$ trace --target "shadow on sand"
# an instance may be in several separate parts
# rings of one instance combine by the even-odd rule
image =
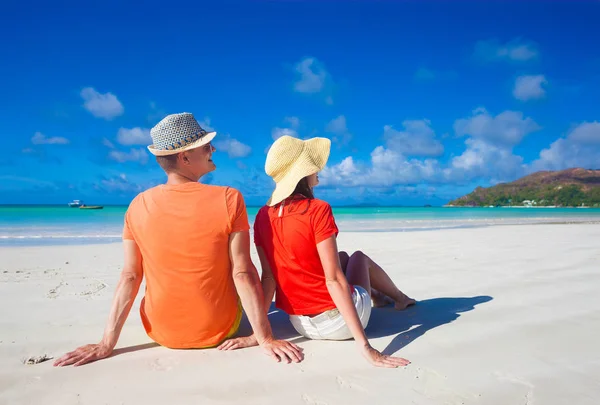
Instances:
[[[374,308],[366,331],[368,338],[376,338],[396,335],[382,352],[388,355],[392,355],[428,331],[439,326],[450,323],[459,318],[461,313],[473,310],[476,305],[492,301],[492,296],[477,296],[475,297],[450,297],[429,299],[418,301],[416,305],[402,311],[396,311],[392,307]],[[290,322],[287,314],[275,308],[272,302],[268,317],[271,324],[274,336],[278,339],[288,339],[294,343],[301,343],[307,339],[299,335]],[[158,347],[157,343],[149,343],[116,349],[110,357],[137,351]],[[249,336],[252,332],[249,321],[244,313],[237,336]]]
[[[492,301],[492,296],[477,296],[475,297],[450,297],[427,299],[420,301],[415,305],[403,311],[396,311],[392,307],[374,308],[366,331],[368,338],[376,338],[396,335],[383,351],[384,354],[392,355],[428,331],[439,326],[450,323],[459,318],[461,313],[473,310],[476,305]],[[291,324],[288,315],[277,309],[272,304],[269,310],[269,320],[272,326],[274,336],[279,339],[288,339],[297,344],[307,340],[298,334]],[[245,336],[251,334],[251,328],[245,314],[240,327],[239,336]]]
[[[120,348],[115,349],[111,355],[111,357],[112,357],[137,351],[158,347],[160,346],[156,343],[151,342],[153,343],[140,344],[140,345],[131,346]]]
[[[289,320],[289,316],[284,312],[276,308],[274,302],[272,302],[268,312],[268,318],[272,328],[273,334],[276,339],[291,339],[290,341],[297,344],[307,340],[307,339],[301,336],[294,328]],[[240,336],[247,336],[252,333],[252,329],[245,313],[243,315],[238,334]]]
[[[452,322],[459,318],[461,313],[473,310],[476,305],[492,301],[492,296],[477,296],[475,297],[449,297],[428,299],[420,301],[415,305],[403,311],[396,311],[392,308],[377,308],[373,309],[369,323],[366,329],[367,338],[375,338],[396,335],[382,353],[392,355],[432,329]]]

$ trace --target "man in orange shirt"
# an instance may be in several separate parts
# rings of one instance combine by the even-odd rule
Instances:
[[[263,294],[257,271],[250,258],[249,224],[243,196],[234,188],[206,185],[197,182],[201,177],[217,168],[211,158],[215,150],[211,142],[217,133],[203,130],[190,113],[168,115],[151,130],[152,144],[148,148],[168,176],[166,183],[142,192],[133,199],[126,213],[123,234],[125,262],[101,343],[82,346],[58,359],[54,366],[80,365],[110,356],[138,292],[143,277],[146,277],[146,289],[139,312],[148,337],[168,348],[182,349],[215,347],[236,334],[242,317],[242,306],[245,311],[259,343],[266,353],[278,361],[299,362],[303,357],[301,350],[294,344],[273,338],[263,301]]]

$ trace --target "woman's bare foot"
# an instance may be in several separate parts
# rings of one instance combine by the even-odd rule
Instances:
[[[394,308],[399,311],[406,309],[408,307],[416,304],[416,300],[413,299],[409,297],[402,293],[401,294],[401,298],[396,301],[395,300],[395,304]]]

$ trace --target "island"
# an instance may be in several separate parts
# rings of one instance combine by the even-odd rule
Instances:
[[[600,207],[600,170],[577,168],[572,168],[567,170],[557,171],[541,171],[531,174],[509,183],[501,183],[488,188],[478,187],[469,194],[449,202],[447,206],[456,207],[504,207],[508,206],[521,207]]]

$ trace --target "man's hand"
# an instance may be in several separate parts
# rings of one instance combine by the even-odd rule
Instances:
[[[363,356],[373,365],[378,367],[395,368],[405,366],[411,363],[406,359],[398,357],[394,357],[382,354],[377,350],[367,344],[368,345],[363,346],[362,351]]]
[[[82,346],[73,351],[66,354],[54,362],[54,366],[59,367],[73,365],[76,367],[92,362],[109,357],[114,352],[112,348],[103,344],[87,344],[89,345]]]
[[[301,348],[294,344],[285,340],[268,340],[259,345],[263,348],[264,353],[270,356],[278,362],[284,361],[289,364],[291,362],[298,363],[305,359]]]
[[[256,346],[258,345],[255,335],[244,337],[239,337],[226,340],[222,344],[218,346],[218,350],[232,350],[239,349]]]

